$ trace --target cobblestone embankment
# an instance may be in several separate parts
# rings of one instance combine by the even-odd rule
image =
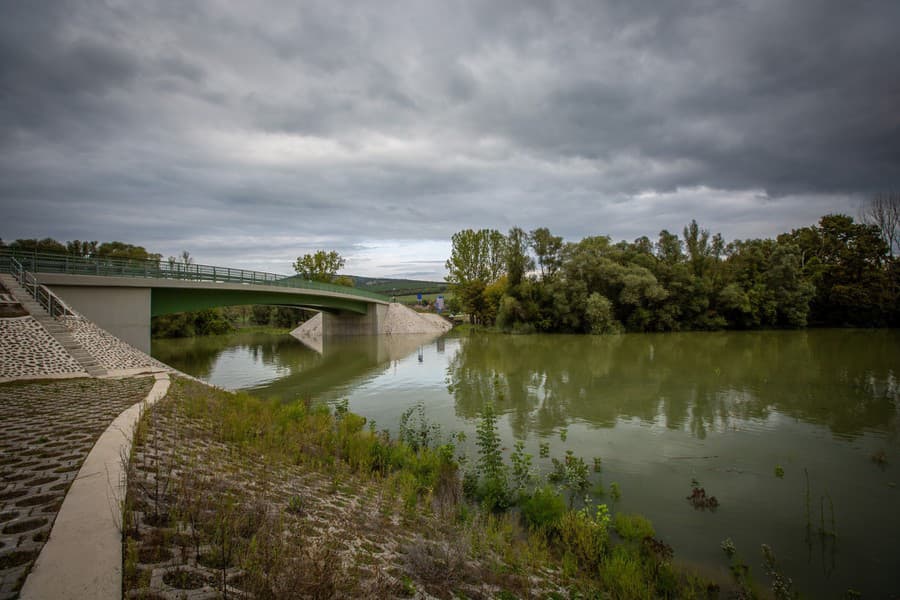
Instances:
[[[84,369],[66,350],[58,341],[54,338],[31,316],[0,319],[0,382],[22,379],[69,377],[84,377],[88,375]]]
[[[128,374],[134,371],[144,371],[149,370],[175,372],[170,367],[128,344],[83,317],[63,317],[61,321],[81,347],[86,351],[104,368],[112,375]]]

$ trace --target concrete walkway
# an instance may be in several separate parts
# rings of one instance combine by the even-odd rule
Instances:
[[[125,495],[126,472],[121,457],[130,455],[131,435],[145,405],[151,405],[166,395],[170,384],[168,374],[156,374],[156,381],[144,402],[134,405],[120,414],[100,437],[87,457],[64,500],[49,537],[25,582],[20,597],[25,600],[64,599],[121,599],[122,577],[121,505]]]

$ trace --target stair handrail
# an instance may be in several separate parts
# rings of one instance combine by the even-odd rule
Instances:
[[[15,257],[9,256],[11,273],[23,288],[30,295],[49,313],[51,317],[64,316],[76,316],[76,313],[70,308],[55,294],[50,289],[43,285],[41,285],[33,274],[25,269]]]

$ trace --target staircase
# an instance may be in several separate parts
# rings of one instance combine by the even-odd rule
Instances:
[[[0,282],[33,318],[40,323],[45,330],[62,345],[65,349],[91,377],[101,377],[107,375],[107,371],[77,342],[66,327],[57,319],[51,316],[44,307],[33,298],[19,283],[12,275],[5,273],[0,273]]]

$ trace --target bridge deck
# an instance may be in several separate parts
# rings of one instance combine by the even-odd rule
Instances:
[[[0,262],[8,261],[12,255],[29,271],[33,273],[43,282],[65,285],[99,285],[109,287],[131,287],[205,289],[222,290],[226,289],[276,293],[291,290],[302,290],[313,296],[352,299],[365,303],[388,304],[388,298],[368,291],[339,285],[299,279],[295,276],[288,276],[271,273],[217,266],[181,263],[174,261],[130,260],[84,257],[43,253],[20,253],[6,249],[0,249]],[[60,280],[54,280],[53,275],[64,275],[69,282],[75,281],[71,276],[85,277],[82,282],[65,284]],[[243,286],[235,288],[222,287],[229,285]],[[209,284],[197,287],[198,282]]]

